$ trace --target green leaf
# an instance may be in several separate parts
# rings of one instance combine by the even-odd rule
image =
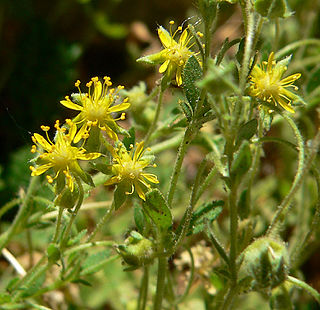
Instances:
[[[116,188],[115,193],[114,191],[114,196],[115,210],[119,209],[124,203],[126,201],[127,197],[127,196],[126,192],[130,192],[130,190],[129,186],[123,183],[119,183]]]
[[[101,130],[97,127],[99,126],[93,126],[92,128],[91,126],[89,138],[87,139],[84,146],[88,153],[93,152],[99,152],[100,148],[100,146]]]
[[[183,76],[182,74],[183,83],[183,87],[185,95],[193,111],[195,107],[197,102],[200,98],[200,90],[199,88],[195,86],[195,82],[202,78],[203,74],[202,69],[196,57],[195,56],[191,56],[188,60],[183,70]]]
[[[37,293],[40,289],[44,283],[44,282],[46,278],[46,274],[44,273],[43,273],[28,287],[23,287],[21,288],[23,291],[21,295],[22,299],[23,298],[29,297]]]
[[[142,210],[141,211],[141,207],[137,205],[135,205],[134,208],[134,217],[135,223],[137,227],[139,232],[142,233],[144,229],[145,225],[145,217]]]
[[[185,115],[188,121],[190,122],[192,118],[193,113],[192,108],[188,103],[181,100],[179,100],[178,103],[180,105],[181,109]]]
[[[231,176],[234,177],[241,178],[249,169],[251,165],[252,159],[252,157],[249,142],[245,140],[246,141],[243,141],[239,150],[236,154],[232,163],[231,170]]]
[[[77,233],[75,237],[74,237],[68,241],[68,246],[74,246],[79,244],[82,238],[86,235],[87,231],[87,229],[84,229],[82,230],[78,233]]]
[[[110,261],[107,259],[109,259],[111,255],[111,251],[107,249],[96,253],[91,255],[87,257],[82,266],[81,276],[82,275],[86,275],[94,273],[104,268],[106,263]]]
[[[205,221],[209,221],[211,223],[219,216],[223,209],[224,203],[224,201],[220,200],[216,201],[214,201],[207,203],[205,203],[196,210],[193,214],[190,223],[189,231],[188,231],[187,235],[196,234],[202,232],[205,228]]]
[[[92,284],[89,282],[83,279],[78,278],[80,279],[76,279],[70,282],[73,282],[71,283],[82,284],[86,286],[91,287],[92,287]]]
[[[111,165],[104,163],[91,163],[90,161],[90,163],[94,170],[95,169],[101,172],[106,175],[112,175],[112,165]]]
[[[130,136],[127,136],[123,138],[123,141],[122,141],[128,151],[130,151],[130,145],[135,145],[135,128],[133,127],[131,127],[128,132]]]
[[[256,119],[253,119],[244,124],[239,128],[237,139],[237,143],[235,144],[240,145],[242,141],[243,140],[250,140],[256,132],[257,131],[258,123]]]
[[[320,68],[314,72],[313,73],[308,80],[307,88],[306,89],[308,94],[310,93],[318,87],[319,87],[320,83]]]
[[[291,14],[288,10],[287,4],[285,0],[255,0],[254,3],[254,7],[257,12],[264,17],[267,17],[272,19],[280,17],[280,18],[284,18],[290,16]]]
[[[245,41],[245,37],[241,38],[239,45],[238,50],[235,57],[236,57],[236,59],[240,65],[242,64],[244,51]]]
[[[68,187],[65,187],[64,191],[55,199],[55,203],[56,205],[66,209],[72,209],[74,206],[78,198],[79,193],[77,188],[76,186],[74,190],[72,193]]]
[[[220,64],[223,59],[226,52],[234,45],[239,43],[240,41],[240,39],[235,39],[230,42],[229,39],[230,38],[226,38],[219,52],[216,57],[216,63],[215,63],[217,66],[220,65]]]
[[[238,206],[238,213],[240,217],[242,220],[248,218],[248,217],[250,213],[250,204],[248,203],[247,194],[248,196],[248,191],[246,188],[241,194],[239,199]]]
[[[158,189],[153,189],[146,193],[146,200],[143,204],[143,208],[146,213],[156,225],[160,230],[165,230],[169,229],[172,225],[172,216],[171,212],[163,195]]]

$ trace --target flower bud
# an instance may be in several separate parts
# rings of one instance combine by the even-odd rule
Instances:
[[[118,253],[122,256],[123,260],[129,265],[136,267],[142,266],[151,263],[155,255],[154,250],[153,242],[143,237],[142,235],[135,231],[131,231],[130,235],[125,241],[125,245],[118,245],[117,248]]]
[[[261,290],[274,288],[284,282],[288,274],[289,264],[289,257],[284,243],[267,237],[264,237],[256,240],[246,248],[241,258],[243,259],[241,267],[241,274],[246,277],[247,276],[251,277],[253,280],[251,284],[253,290]]]

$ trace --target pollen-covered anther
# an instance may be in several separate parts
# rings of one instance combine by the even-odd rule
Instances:
[[[203,38],[204,34],[202,32],[198,31],[197,34],[200,38]]]
[[[81,82],[79,81],[81,80],[77,80],[75,83],[75,87],[79,87]]]
[[[174,25],[175,22],[172,20],[168,23],[171,25]]]
[[[86,85],[89,89],[92,85],[92,81],[91,81],[87,83],[86,84]]]
[[[124,86],[120,85],[118,87],[119,91],[120,90],[124,89]]]
[[[46,178],[47,178],[47,182],[50,184],[52,184],[54,180],[50,175],[47,175]]]
[[[126,114],[124,113],[122,113],[120,119],[121,120],[125,120],[126,118]]]
[[[178,31],[182,31],[182,27],[180,25],[177,29]]]
[[[93,77],[91,80],[95,83],[97,83],[99,79],[97,78],[99,77]]]
[[[40,128],[45,132],[49,131],[51,129],[49,128],[51,127],[42,125]]]
[[[31,149],[31,153],[36,153],[37,151],[37,149],[36,145],[32,145]]]
[[[130,146],[130,149],[133,149],[134,145],[133,147],[133,144],[130,144],[129,148]]]

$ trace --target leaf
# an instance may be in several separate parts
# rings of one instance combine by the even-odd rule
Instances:
[[[143,204],[143,208],[146,213],[160,230],[165,230],[169,229],[172,225],[172,216],[171,212],[163,195],[158,189],[153,189],[146,193],[146,200]]]
[[[78,234],[77,232],[77,235],[68,241],[68,246],[71,246],[78,245],[83,237],[86,235],[87,231],[87,229],[85,229],[81,230]]]
[[[141,207],[137,205],[135,205],[134,208],[134,217],[135,223],[137,227],[139,232],[142,233],[144,229],[145,225],[145,217],[142,210],[141,211]]]
[[[190,122],[192,118],[193,112],[191,107],[188,103],[181,100],[179,100],[178,103],[180,105],[181,109],[185,115],[188,121]]]
[[[242,220],[248,218],[248,217],[250,213],[250,204],[249,204],[247,199],[248,191],[246,188],[241,194],[239,199],[238,206],[238,213],[240,217]]]
[[[100,270],[105,267],[105,263],[106,264],[110,261],[109,259],[111,255],[111,251],[109,250],[105,250],[98,252],[89,256],[84,262],[82,266],[81,276],[82,275],[86,275],[94,273]]]
[[[249,121],[241,126],[238,133],[237,140],[236,144],[239,145],[241,144],[242,140],[250,140],[256,132],[257,131],[258,123],[256,119],[253,119]]]
[[[89,287],[92,287],[92,284],[89,282],[83,279],[79,278],[80,279],[76,279],[70,282],[80,284],[82,284]]]
[[[11,296],[7,293],[0,293],[0,304],[2,304],[9,303],[11,300]]]
[[[128,151],[130,151],[130,145],[135,145],[135,128],[133,127],[131,127],[128,132],[130,136],[127,136],[123,138],[123,141],[122,141]]]
[[[236,57],[236,59],[240,65],[242,64],[244,51],[245,41],[245,37],[241,38],[239,45],[238,50],[235,57]]]
[[[123,183],[119,183],[121,184],[118,184],[114,193],[114,196],[115,210],[119,209],[124,203],[126,201],[127,197],[126,192],[129,192],[130,190],[130,188]]]
[[[252,159],[252,157],[249,142],[247,141],[243,141],[239,150],[236,154],[232,163],[231,170],[231,176],[235,177],[240,178],[248,171],[251,165]]]
[[[240,41],[240,39],[235,39],[231,41],[229,41],[229,38],[226,38],[219,52],[216,57],[216,63],[215,63],[217,66],[220,65],[220,64],[223,59],[226,52],[234,45],[239,43]]]
[[[21,295],[22,298],[30,297],[31,296],[38,292],[42,286],[46,278],[46,275],[47,274],[43,273],[28,287],[23,287],[21,288],[23,291]]]
[[[214,201],[207,203],[205,203],[196,210],[193,214],[190,223],[189,231],[188,231],[187,235],[196,234],[202,232],[205,228],[205,221],[207,221],[211,223],[219,216],[223,209],[222,207],[224,206],[224,201],[220,200],[216,201]]]
[[[308,94],[310,93],[317,88],[320,84],[320,68],[314,72],[313,73],[308,80],[307,88],[306,89]]]
[[[200,97],[200,90],[199,88],[195,86],[195,82],[199,80],[203,75],[202,69],[196,57],[195,56],[191,56],[188,60],[183,70],[183,87],[185,95],[193,111],[196,105],[196,104]]]

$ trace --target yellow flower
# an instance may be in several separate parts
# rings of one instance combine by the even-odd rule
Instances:
[[[93,77],[90,82],[85,85],[88,87],[88,93],[82,93],[79,87],[80,83],[79,79],[74,85],[79,89],[79,95],[74,97],[79,103],[75,103],[70,100],[69,96],[64,97],[66,100],[59,101],[66,107],[80,112],[74,120],[75,124],[80,124],[81,127],[74,139],[75,143],[79,142],[83,137],[87,137],[90,130],[91,126],[97,126],[108,134],[110,138],[116,141],[118,140],[117,133],[119,127],[116,122],[117,120],[121,119],[121,120],[125,119],[125,113],[122,113],[120,118],[114,120],[111,113],[122,111],[130,107],[130,103],[128,103],[128,98],[124,99],[122,103],[116,105],[112,105],[115,101],[119,99],[118,91],[124,88],[120,86],[116,89],[113,88],[109,89],[112,84],[109,77],[104,77],[104,83],[102,84],[97,77]]]
[[[113,157],[114,164],[112,166],[112,171],[114,176],[109,179],[104,185],[121,184],[119,183],[126,185],[129,189],[131,186],[131,191],[126,193],[127,195],[133,193],[135,189],[141,199],[145,200],[145,191],[151,186],[147,182],[155,183],[159,183],[156,175],[144,172],[143,170],[148,167],[153,166],[149,163],[151,163],[152,159],[144,156],[145,150],[143,150],[144,142],[136,143],[135,151],[131,145],[131,151],[127,151],[125,147],[122,145],[118,148],[110,150]]]
[[[292,113],[296,112],[292,109],[291,102],[298,98],[295,94],[288,90],[287,88],[291,87],[295,90],[299,89],[293,84],[302,75],[299,73],[293,74],[281,80],[282,76],[287,69],[287,67],[279,62],[278,64],[274,59],[274,54],[273,52],[269,55],[268,62],[264,62],[260,65],[255,65],[251,73],[250,78],[250,83],[249,94],[262,100],[270,103],[273,102],[275,106],[280,105],[286,110]]]
[[[159,71],[161,73],[166,73],[171,78],[175,73],[176,81],[178,86],[182,85],[182,76],[181,76],[184,66],[191,55],[196,54],[189,50],[193,44],[189,44],[192,37],[189,34],[187,28],[182,32],[178,41],[174,40],[177,33],[182,31],[182,27],[180,25],[172,35],[172,26],[174,23],[174,21],[170,21],[170,32],[161,26],[158,29],[158,35],[162,44],[164,47],[164,49],[158,53],[142,57],[137,60],[138,61],[147,63],[152,64],[161,64]]]
[[[82,172],[83,172],[79,165],[77,160],[90,160],[98,158],[101,154],[99,153],[86,153],[86,150],[82,147],[72,146],[77,130],[76,125],[70,120],[66,120],[66,121],[70,128],[67,134],[66,132],[66,128],[61,128],[58,119],[55,125],[56,130],[57,130],[54,142],[51,141],[48,134],[50,127],[46,126],[41,126],[41,128],[46,134],[46,139],[41,135],[36,133],[31,137],[34,144],[30,152],[34,153],[38,152],[40,154],[37,161],[41,163],[38,167],[30,166],[31,174],[33,176],[37,176],[42,174],[51,168],[53,168],[56,174],[53,178],[47,174],[47,179],[49,183],[53,183],[54,179],[58,178],[62,173],[65,175],[68,187],[73,191],[74,187],[73,175],[77,175]]]

